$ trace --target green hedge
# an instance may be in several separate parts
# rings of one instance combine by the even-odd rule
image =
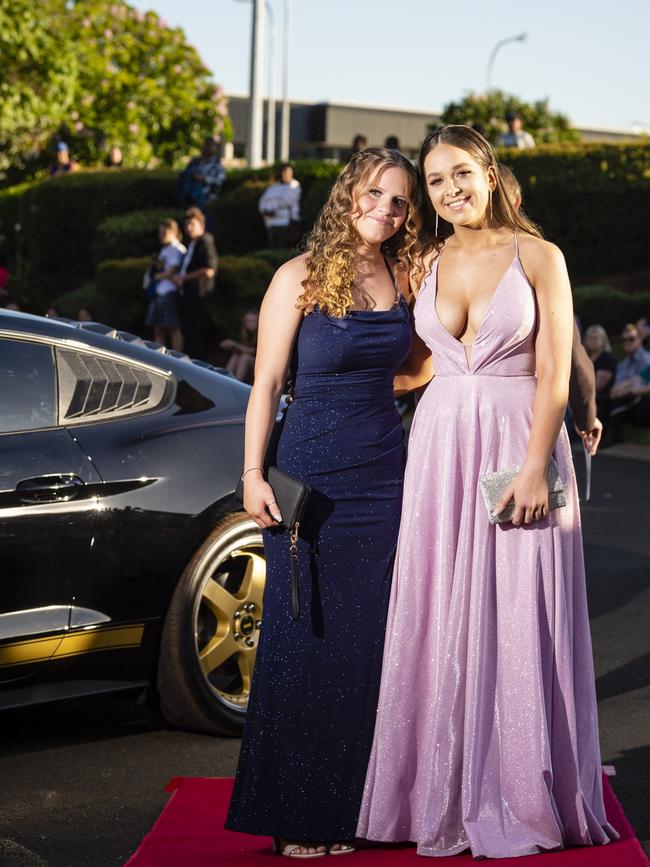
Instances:
[[[341,164],[312,159],[292,161],[295,176],[300,182],[305,192],[314,180],[325,178],[333,180],[337,177],[342,167]],[[230,170],[227,175],[224,187],[224,193],[229,192],[248,182],[256,182],[268,185],[272,179],[278,177],[281,163],[277,162],[272,168]]]
[[[19,261],[14,263],[27,283],[48,298],[79,285],[93,274],[92,244],[97,226],[109,216],[147,208],[158,208],[168,206],[175,201],[176,175],[173,171],[126,170],[117,172],[113,171],[80,172],[67,176],[53,178],[31,186],[19,196],[17,212],[12,207],[16,187],[0,191],[0,220],[9,210],[21,227],[9,247],[18,252]]]
[[[647,226],[650,213],[650,144],[616,145],[573,144],[564,146],[551,145],[538,148],[533,151],[501,151],[498,156],[511,167],[522,185],[524,209],[542,228],[546,237],[560,246],[566,257],[570,273],[574,280],[591,281],[616,273],[648,268],[647,243]]]
[[[143,273],[151,262],[148,256],[104,261],[98,265],[94,282],[85,284],[80,288],[60,295],[53,301],[64,316],[75,318],[81,305],[91,307],[97,320],[118,328],[140,334],[145,333],[144,318],[147,306],[147,298],[142,286]],[[242,314],[249,308],[257,308],[276,268],[263,259],[255,256],[242,257],[224,256],[220,258],[215,291],[208,297],[207,318],[214,339],[238,333]]]
[[[30,298],[32,309],[40,309],[45,303],[92,280],[96,263],[150,254],[156,247],[155,229],[161,215],[177,215],[176,194],[177,174],[172,171],[126,171],[120,172],[99,171],[79,173],[34,184],[0,190],[0,234],[13,266],[12,290],[22,298]],[[611,275],[647,269],[647,224],[650,211],[650,143],[629,145],[581,144],[544,146],[531,151],[503,151],[498,155],[513,168],[523,186],[525,210],[564,251],[574,283],[596,283]],[[266,246],[265,230],[256,206],[269,177],[269,170],[229,172],[224,192],[213,208],[215,238],[220,255],[247,255]],[[304,161],[296,163],[296,174],[303,187],[303,218],[308,231],[341,167],[326,162]]]
[[[107,260],[141,256],[146,253],[152,255],[158,252],[161,246],[158,234],[158,228],[162,221],[169,218],[175,219],[182,228],[184,213],[177,206],[140,210],[125,214],[108,217],[97,226],[91,247],[94,264]]]
[[[626,323],[635,321],[644,316],[650,316],[650,292],[628,293],[603,285],[587,285],[575,287],[574,292],[574,309],[584,327],[594,324],[602,325],[609,334],[618,334]]]
[[[263,221],[258,209],[258,201],[267,184],[257,181],[247,181],[235,189],[220,196],[212,209],[214,224],[212,229],[219,253],[228,254],[242,254],[267,246],[266,233]]]

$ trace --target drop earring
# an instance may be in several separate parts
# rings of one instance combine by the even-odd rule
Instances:
[[[437,211],[436,210],[435,223],[435,234],[436,238],[438,236],[439,216]]]

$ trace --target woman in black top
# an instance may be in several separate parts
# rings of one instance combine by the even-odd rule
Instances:
[[[594,366],[596,379],[595,385],[596,391],[597,412],[600,419],[604,422],[609,414],[610,406],[610,391],[615,379],[617,362],[611,351],[611,346],[605,329],[599,325],[592,325],[586,329],[583,340],[585,348]]]
[[[217,270],[217,253],[213,236],[205,230],[205,216],[200,209],[193,207],[186,211],[185,228],[188,239],[188,247],[179,272],[173,279],[180,289],[180,306],[186,353],[193,357],[200,357],[202,350],[202,334],[205,300],[214,287],[214,280]]]

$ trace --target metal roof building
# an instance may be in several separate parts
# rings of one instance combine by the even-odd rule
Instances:
[[[349,156],[352,140],[357,133],[366,136],[369,146],[383,146],[388,136],[397,137],[401,151],[410,158],[416,157],[420,146],[430,127],[440,122],[440,112],[405,108],[350,104],[341,102],[326,102],[316,103],[295,100],[291,102],[290,121],[291,159],[310,157],[324,159],[346,160]],[[244,157],[248,125],[249,107],[248,96],[229,95],[229,111],[234,131],[234,158],[239,159]],[[578,128],[584,141],[617,142],[636,139],[639,134],[632,130],[592,128]],[[266,153],[266,129],[268,104],[264,101],[264,141],[263,152]],[[276,104],[276,130],[280,129],[281,104]],[[279,143],[276,135],[276,158],[279,154]]]

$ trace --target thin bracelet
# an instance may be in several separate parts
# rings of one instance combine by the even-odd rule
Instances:
[[[263,473],[263,467],[259,466],[255,466],[257,467],[252,467],[245,470],[241,476],[241,480],[243,481],[246,474],[254,470],[261,470]]]

